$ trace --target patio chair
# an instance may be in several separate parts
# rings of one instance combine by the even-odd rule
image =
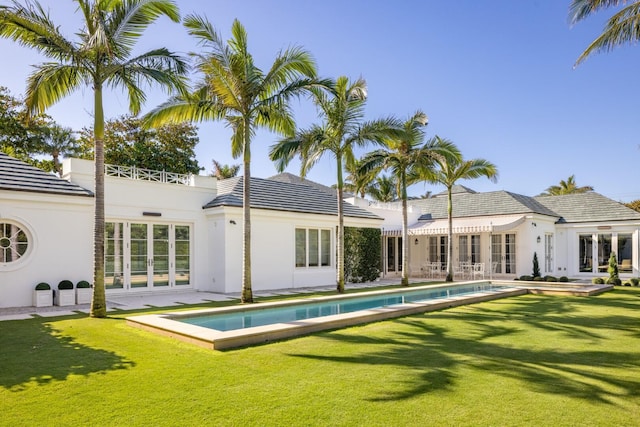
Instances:
[[[485,264],[483,263],[477,263],[473,265],[473,278],[474,280],[478,278],[480,276],[481,276],[483,280],[485,276]]]

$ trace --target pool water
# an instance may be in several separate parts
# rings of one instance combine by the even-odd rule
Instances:
[[[182,322],[220,331],[228,331],[280,323],[292,322],[307,319],[334,315],[358,311],[393,306],[408,303],[439,299],[485,291],[504,289],[506,287],[493,285],[487,282],[417,290],[413,291],[400,291],[396,293],[386,293],[379,295],[357,297],[314,303],[303,303],[289,306],[261,309],[260,308],[224,314],[218,314],[176,319]]]

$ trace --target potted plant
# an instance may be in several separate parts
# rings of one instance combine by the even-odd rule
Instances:
[[[76,299],[75,295],[74,286],[72,282],[68,280],[62,280],[58,285],[58,289],[55,295],[55,305],[62,306],[75,305],[75,301]]]
[[[87,281],[83,280],[78,282],[76,286],[76,304],[90,304],[92,297],[92,289],[90,283]]]
[[[42,282],[35,286],[34,294],[33,303],[35,307],[47,307],[53,305],[53,292],[49,284],[44,282]]]

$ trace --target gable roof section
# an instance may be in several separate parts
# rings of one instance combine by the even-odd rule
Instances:
[[[536,196],[535,200],[557,213],[561,218],[560,222],[566,223],[587,222],[599,222],[624,221],[629,220],[636,221],[640,221],[640,213],[628,207],[623,204],[610,199],[598,193],[592,192],[587,193],[551,196]]]
[[[251,208],[328,215],[337,215],[337,201],[335,196],[308,185],[300,184],[295,184],[268,179],[255,178],[251,177]],[[221,206],[242,206],[243,187],[243,176],[218,181],[218,196],[203,207],[206,209]],[[344,215],[350,217],[376,219],[383,219],[378,216],[364,209],[345,202],[344,207]]]
[[[43,171],[26,163],[12,157],[4,153],[0,152],[0,190],[32,192],[92,197],[93,193],[86,189],[56,176]]]
[[[524,214],[540,214],[559,218],[560,216],[554,211],[533,198],[505,191],[497,191],[484,193],[459,193],[454,196],[453,203],[453,218],[485,216]],[[436,197],[428,199],[412,200],[408,203],[424,212],[420,219],[434,219],[447,218],[447,197]]]

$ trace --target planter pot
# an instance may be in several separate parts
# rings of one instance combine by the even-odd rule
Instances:
[[[76,304],[90,304],[92,299],[93,289],[91,288],[76,288]]]
[[[35,290],[33,297],[33,303],[35,307],[48,307],[53,305],[53,290]]]
[[[55,296],[55,304],[59,306],[64,306],[75,305],[75,299],[76,301],[75,293],[75,289],[61,289],[63,290],[57,289]]]

